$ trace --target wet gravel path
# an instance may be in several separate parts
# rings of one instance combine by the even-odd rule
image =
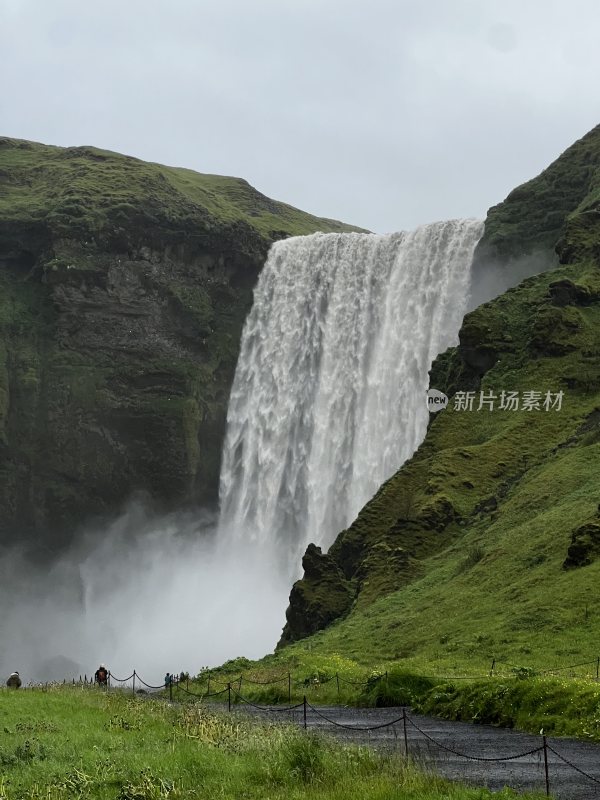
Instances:
[[[545,771],[541,737],[502,728],[449,721],[418,715],[407,709],[407,737],[409,755],[426,769],[431,769],[447,778],[475,785],[484,785],[495,791],[507,786],[522,791],[545,791]],[[387,752],[392,751],[403,755],[405,751],[404,726],[402,719],[392,726],[370,731],[357,729],[381,725],[402,717],[403,708],[361,709],[332,706],[318,706],[315,711],[307,709],[307,727],[344,741],[368,745]],[[597,779],[598,784],[580,774],[549,750],[548,763],[551,795],[562,800],[600,800],[600,746],[570,739],[549,739],[547,745],[577,767]],[[270,713],[246,706],[243,711],[276,720],[304,724],[302,708],[288,712],[274,711]],[[449,751],[453,750],[477,760],[503,758],[538,749],[537,752],[510,761],[481,761],[467,759]],[[324,717],[351,728],[339,728],[327,721]]]

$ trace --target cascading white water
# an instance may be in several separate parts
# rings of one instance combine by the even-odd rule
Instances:
[[[459,220],[426,225],[412,232],[387,235],[359,234],[317,234],[285,240],[273,245],[255,291],[254,305],[246,323],[230,401],[220,483],[221,527],[227,537],[236,536],[274,548],[277,544],[292,576],[299,571],[301,553],[310,541],[327,547],[378,488],[415,451],[425,434],[428,414],[425,402],[429,368],[436,355],[455,343],[467,301],[470,263],[475,246],[483,231],[482,221]]]

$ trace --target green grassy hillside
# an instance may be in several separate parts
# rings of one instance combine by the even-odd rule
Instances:
[[[169,228],[171,234],[186,231],[200,235],[228,224],[244,222],[266,239],[324,231],[349,231],[358,229],[334,220],[319,218],[266,197],[240,178],[203,174],[186,169],[145,162],[139,159],[92,147],[63,148],[0,137],[0,219],[4,228],[11,223],[32,226],[40,222],[71,239],[76,233],[97,236],[107,241],[121,228],[123,237],[135,236],[135,229],[145,222]]]
[[[538,176],[512,190],[505,200],[489,210],[486,222],[486,229],[478,248],[478,258],[485,251],[506,266],[508,261],[540,250],[552,252],[557,242],[565,232],[565,224],[570,215],[585,209],[600,190],[600,126],[597,126],[570,147]]]

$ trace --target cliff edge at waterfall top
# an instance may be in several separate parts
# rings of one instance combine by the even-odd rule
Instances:
[[[36,537],[44,548],[60,548],[78,524],[96,514],[113,513],[135,492],[146,492],[161,510],[201,503],[216,506],[220,458],[229,392],[238,355],[242,325],[252,303],[252,290],[271,243],[287,236],[323,231],[360,230],[336,221],[318,218],[266,197],[242,179],[210,175],[155,164],[91,147],[62,148],[2,137],[0,145],[0,542],[9,541],[18,532],[21,543]]]

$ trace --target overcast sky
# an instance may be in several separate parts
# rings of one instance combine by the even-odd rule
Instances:
[[[67,146],[90,144],[151,160],[208,172],[242,176],[266,194],[312,212],[384,232],[451,217],[482,216],[516,185],[535,175],[574,141],[600,122],[600,49],[598,45],[600,6],[596,0],[223,0],[107,0],[103,2],[64,0],[0,0],[0,134]]]

